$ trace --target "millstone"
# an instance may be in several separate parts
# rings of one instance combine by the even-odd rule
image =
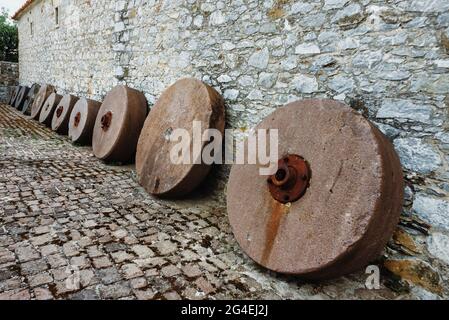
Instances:
[[[101,104],[101,103],[96,101],[84,98],[81,98],[75,105],[72,111],[71,116],[69,122],[69,136],[72,140],[74,142],[82,144],[92,144],[92,137],[95,123]]]
[[[97,158],[108,161],[125,163],[134,160],[138,138],[147,114],[147,105],[145,97],[141,92],[122,85],[119,85],[112,89],[105,98],[101,106],[96,119],[93,132],[92,145],[94,154]]]
[[[22,86],[20,90],[17,95],[16,99],[15,100],[14,107],[19,110],[22,110],[23,105],[30,89],[30,88],[26,86]]]
[[[21,86],[19,85],[17,86],[13,89],[13,90],[10,101],[9,102],[10,105],[13,106],[14,106],[16,99],[21,89]]]
[[[37,94],[34,99],[31,109],[31,118],[37,120],[39,119],[40,114],[42,106],[51,94],[51,93],[55,92],[54,87],[50,85],[44,85],[42,86],[41,86]]]
[[[170,141],[169,137],[171,132],[176,129],[185,129],[192,138],[193,120],[200,122],[202,130],[211,129],[218,129],[223,136],[225,120],[223,99],[213,88],[196,79],[181,79],[164,91],[152,110],[146,121],[139,140],[136,157],[136,169],[139,182],[149,193],[160,196],[182,196],[192,191],[208,174],[210,167],[201,161],[196,164],[192,163],[178,164],[171,163],[170,152],[177,142]],[[193,138],[190,145],[192,149]],[[204,142],[200,147],[204,148]]]
[[[15,94],[16,86],[9,86],[7,90],[8,90],[8,93],[6,102],[9,106],[10,105],[14,95]]]
[[[31,110],[30,110],[36,96],[40,89],[40,86],[37,84],[33,84],[25,98],[24,101],[23,105],[21,110],[23,114],[28,115],[31,113]]]
[[[377,128],[362,116],[344,104],[330,100],[306,100],[294,102],[278,109],[261,123],[256,129],[278,129],[279,139],[279,156],[278,171],[271,177],[259,175],[259,165],[237,164],[232,167],[227,192],[227,203],[229,219],[236,239],[245,253],[260,265],[276,272],[299,275],[305,278],[316,279],[337,277],[363,268],[380,254],[398,223],[403,201],[403,175],[399,159],[391,143]]]
[[[72,111],[74,106],[78,100],[78,98],[72,95],[64,95],[55,109],[51,123],[52,130],[62,135],[68,135],[68,125],[70,117]]]
[[[44,103],[41,109],[40,115],[39,118],[39,122],[44,124],[48,126],[51,126],[52,121],[55,110],[57,106],[60,102],[62,98],[62,96],[53,92]]]

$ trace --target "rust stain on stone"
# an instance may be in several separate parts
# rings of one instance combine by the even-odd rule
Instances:
[[[92,77],[91,77],[88,82],[87,91],[88,95],[92,95],[93,91],[93,86]]]
[[[267,14],[271,19],[275,20],[280,18],[283,17],[284,13],[283,9],[281,8],[273,8],[269,10]]]
[[[417,246],[414,240],[413,239],[407,232],[400,228],[397,228],[393,236],[394,243],[398,245],[408,253],[412,254],[416,254],[421,253],[421,251]]]
[[[134,8],[130,10],[128,14],[129,18],[132,19],[130,18],[135,18],[137,15],[137,10]]]
[[[268,10],[267,15],[270,19],[275,20],[276,20],[283,17],[285,14],[284,8],[282,7],[292,1],[290,0],[276,0],[275,3],[272,8]]]
[[[163,2],[163,0],[159,1],[158,1],[154,8],[154,12],[157,13],[159,13],[161,9]]]
[[[266,231],[265,233],[266,237],[265,244],[261,261],[263,265],[266,265],[271,254],[273,248],[274,242],[277,236],[281,221],[284,215],[288,214],[290,210],[290,204],[283,204],[273,199],[272,202],[272,210],[271,215],[268,222],[266,226]]]
[[[448,53],[449,55],[449,40],[448,36],[445,36],[447,35],[443,33],[441,37],[441,43],[447,54]]]
[[[442,288],[440,284],[440,278],[438,274],[433,270],[431,266],[424,262],[419,260],[414,260],[411,259],[407,260],[388,260],[384,262],[384,267],[394,274],[398,275],[403,279],[407,280],[432,292],[438,294],[442,294]]]

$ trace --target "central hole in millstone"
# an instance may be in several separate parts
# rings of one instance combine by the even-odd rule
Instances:
[[[64,109],[63,106],[62,106],[58,107],[58,108],[56,112],[57,117],[59,118],[61,115]]]
[[[278,170],[275,175],[276,180],[281,181],[283,181],[285,178],[287,174],[286,170],[281,168],[281,169]]]
[[[110,126],[112,118],[112,112],[110,111],[104,115],[102,116],[101,121],[101,126],[104,131],[107,131]]]
[[[278,168],[276,172],[267,179],[269,191],[274,199],[283,204],[294,202],[300,199],[304,194],[309,185],[311,174],[308,164],[302,156],[291,154],[285,157],[284,157],[278,161]]]
[[[81,117],[81,113],[79,112],[75,115],[74,122],[74,126],[77,127],[78,127],[78,126],[80,122]]]

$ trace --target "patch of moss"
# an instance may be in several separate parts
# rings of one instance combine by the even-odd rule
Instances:
[[[276,0],[272,8],[267,11],[267,15],[270,19],[275,20],[276,20],[283,17],[285,14],[285,12],[283,8],[285,5],[291,2],[291,0]]]
[[[449,37],[444,33],[443,32],[441,39],[441,41],[442,45],[446,52],[447,53],[449,54]]]
[[[418,260],[387,260],[384,264],[387,270],[398,276],[403,279],[407,280],[432,292],[438,294],[442,294],[442,288],[440,284],[440,278],[438,274],[427,264],[422,261]]]
[[[359,13],[351,16],[345,17],[339,20],[338,23],[343,29],[347,28],[351,28],[359,24],[366,19],[366,15],[364,14]]]

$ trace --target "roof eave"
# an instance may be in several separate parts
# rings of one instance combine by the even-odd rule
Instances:
[[[16,21],[18,21],[24,12],[34,3],[38,1],[39,0],[27,0],[16,12],[11,18],[12,19]]]

